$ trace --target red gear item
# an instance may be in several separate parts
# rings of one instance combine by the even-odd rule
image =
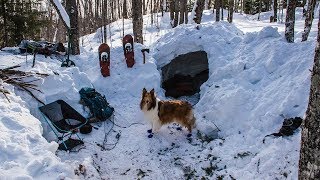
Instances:
[[[123,46],[124,54],[126,61],[127,67],[129,68],[133,67],[134,63],[135,65],[134,54],[133,42],[133,38],[132,36],[128,34],[129,35],[124,36],[123,41]]]
[[[99,60],[101,72],[102,76],[105,77],[110,76],[110,48],[106,43],[102,43],[99,47],[98,49],[99,55]]]

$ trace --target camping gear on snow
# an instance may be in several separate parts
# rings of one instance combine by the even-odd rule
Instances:
[[[133,38],[132,36],[128,34],[129,35],[124,36],[122,43],[123,43],[124,56],[125,56],[127,67],[129,68],[133,67],[134,63],[135,65],[134,55]]]
[[[39,41],[37,42],[29,40],[22,40],[19,46],[20,53],[31,53],[33,54],[36,50],[38,54],[42,54],[46,56],[50,56],[52,54],[56,54],[65,55],[66,50],[62,43],[55,43],[44,41]]]
[[[91,124],[91,122],[104,121],[111,117],[114,111],[114,108],[110,106],[105,97],[106,96],[103,96],[93,88],[85,87],[86,88],[82,88],[79,92],[80,96],[80,101],[83,105],[88,107],[90,110],[91,115],[90,122]]]
[[[110,48],[106,43],[102,43],[99,47],[98,49],[99,55],[99,62],[102,76],[105,77],[110,76]]]
[[[295,130],[300,127],[301,124],[303,119],[299,117],[294,117],[296,118],[285,118],[283,122],[282,126],[278,133],[273,133],[266,136],[264,137],[273,136],[277,137],[282,136],[288,136],[293,135]],[[266,139],[263,139],[263,144],[265,140]]]
[[[145,64],[145,52],[149,53],[149,49],[147,48],[142,49],[141,51],[143,55],[143,64]]]
[[[77,146],[83,144],[83,142],[77,134],[78,130],[82,128],[83,126],[87,124],[88,120],[79,113],[63,100],[58,100],[38,108],[43,115],[44,118],[57,137],[59,145],[58,149],[67,151],[72,149]],[[76,134],[77,139],[72,139],[71,136]],[[58,133],[62,134],[60,137]]]

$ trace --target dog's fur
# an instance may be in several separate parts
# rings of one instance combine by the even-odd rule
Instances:
[[[164,101],[157,99],[153,88],[149,93],[144,87],[142,94],[142,98],[140,104],[140,108],[144,113],[146,117],[150,122],[152,126],[152,132],[158,132],[162,125],[170,123],[175,122],[187,128],[190,133],[195,126],[195,119],[192,108],[191,104],[185,101],[175,100]]]

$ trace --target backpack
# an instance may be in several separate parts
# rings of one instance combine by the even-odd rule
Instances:
[[[114,108],[110,106],[105,97],[106,96],[103,96],[93,88],[85,87],[86,88],[82,88],[79,92],[80,96],[80,101],[83,105],[88,107],[93,118],[98,119],[96,120],[104,121],[108,119],[113,114],[114,110]]]

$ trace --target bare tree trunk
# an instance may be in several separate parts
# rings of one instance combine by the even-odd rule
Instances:
[[[274,13],[273,18],[273,22],[277,22],[277,17],[278,19],[277,15],[277,11],[278,5],[277,0],[272,0],[274,1],[273,4],[273,9]]]
[[[306,41],[308,38],[311,28],[314,17],[314,11],[316,3],[316,0],[309,0],[308,3],[308,8],[306,14],[305,25],[304,32],[302,34],[302,41]]]
[[[128,14],[127,9],[126,0],[124,0],[123,3],[123,17],[124,19],[128,19]]]
[[[195,11],[195,17],[193,19],[195,23],[199,24],[201,23],[202,13],[203,13],[205,0],[197,0],[195,6],[196,6]]]
[[[71,54],[75,55],[80,54],[79,43],[79,39],[78,22],[78,11],[77,7],[76,0],[67,0],[66,3],[66,9],[70,19],[70,32],[71,50]]]
[[[187,7],[188,3],[188,0],[184,0],[185,2],[184,11],[185,15],[184,16],[185,18],[184,23],[187,24],[188,22],[188,11]]]
[[[234,0],[229,0],[229,4],[228,15],[228,22],[231,23],[232,23],[233,19],[234,4]]]
[[[186,6],[187,0],[180,0],[180,13],[179,24],[183,24],[185,19],[185,18],[184,15],[185,17]]]
[[[306,117],[304,121],[302,126],[301,141],[301,145],[299,165],[299,169],[298,180],[316,180],[320,179],[320,123],[319,119],[320,115],[320,95],[319,97],[320,88],[319,83],[320,85],[320,18],[318,24],[318,30],[317,43],[315,51],[314,62],[311,78],[311,84],[309,100],[308,107],[306,113]]]
[[[2,43],[1,47],[6,47],[8,42],[8,38],[7,25],[6,10],[5,5],[7,1],[6,0],[2,0],[1,3],[2,12],[3,14],[2,13],[3,21],[3,27],[4,31],[3,44]]]
[[[179,0],[175,0],[175,11],[174,20],[173,27],[176,27],[178,25],[179,15]]]
[[[287,42],[292,43],[294,42],[294,32],[295,16],[296,0],[287,0],[290,2],[287,5],[287,11],[285,27],[285,37],[287,41]]]
[[[151,23],[152,25],[154,21],[153,18],[153,6],[154,0],[150,0],[150,13],[151,19]]]
[[[175,5],[175,1],[173,0],[171,0],[169,1],[170,5],[169,3],[170,15],[170,19],[172,23],[174,19]]]
[[[216,22],[219,22],[220,20],[220,16],[221,2],[223,0],[215,0],[216,15]]]
[[[220,0],[221,16],[221,20],[223,21],[224,17],[224,10],[223,12],[224,8],[223,0]]]
[[[262,7],[262,0],[259,0],[258,14],[258,22],[260,20],[260,16]]]
[[[133,27],[134,41],[139,43],[143,44],[143,31],[142,33],[143,26],[142,9],[142,1],[140,0],[132,0],[132,9],[133,9],[132,13],[133,21],[132,19],[133,25]]]

